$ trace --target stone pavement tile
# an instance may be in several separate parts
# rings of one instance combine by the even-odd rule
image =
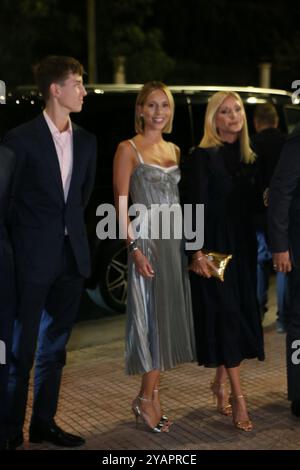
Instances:
[[[217,413],[209,387],[213,374],[213,370],[203,368],[194,363],[182,365],[163,374],[160,388],[163,408],[175,421],[169,433],[153,434],[141,423],[136,427],[134,415],[131,410],[131,402],[139,390],[140,376],[125,376],[124,371],[124,342],[116,337],[110,342],[70,352],[68,362],[64,372],[57,419],[57,423],[68,431],[82,435],[86,440],[86,444],[80,449],[121,450],[129,449],[160,450],[169,450],[280,449],[300,449],[300,421],[291,416],[286,396],[285,337],[276,333],[271,326],[265,332],[266,361],[262,362],[255,360],[246,360],[242,367],[242,381],[254,427],[253,431],[249,433],[238,430],[233,426],[232,418]],[[25,449],[56,449],[52,444],[29,444],[25,442]],[[32,387],[30,387],[29,409],[32,401]]]

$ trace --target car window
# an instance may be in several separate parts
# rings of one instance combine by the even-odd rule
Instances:
[[[40,113],[42,109],[43,105],[41,101],[37,102],[33,100],[33,105],[30,100],[24,102],[21,100],[15,99],[17,100],[11,100],[6,103],[0,107],[0,139],[2,139],[4,135],[7,131],[32,119]]]
[[[296,127],[300,126],[300,106],[294,106],[290,105],[292,106],[286,106],[285,109],[286,121],[287,123],[288,133],[291,133]]]
[[[98,150],[97,171],[93,197],[99,203],[106,201],[113,202],[112,175],[112,167],[113,159],[118,143],[123,140],[130,138],[135,135],[134,126],[134,112],[136,95],[133,93],[124,94],[120,93],[116,94],[111,94],[107,93],[99,94],[91,93],[85,99],[81,113],[76,114],[72,114],[72,120],[97,136]]]
[[[187,98],[184,94],[174,94],[175,108],[175,112],[174,116],[172,133],[165,135],[165,138],[175,143],[180,149],[183,156],[187,153],[189,149],[193,144],[193,132],[190,113],[190,107]]]

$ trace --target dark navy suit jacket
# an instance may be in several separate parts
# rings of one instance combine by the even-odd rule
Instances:
[[[290,137],[283,148],[279,162],[277,166],[270,184],[269,203],[268,217],[269,227],[269,241],[272,252],[281,252],[290,250],[292,262],[295,266],[300,266],[300,135],[296,135]]]
[[[18,278],[29,282],[46,283],[54,279],[60,256],[63,248],[65,230],[66,226],[79,272],[84,277],[88,277],[90,273],[90,255],[84,219],[84,210],[89,199],[93,187],[96,167],[96,137],[78,126],[72,123],[73,133],[73,169],[67,201],[65,203],[59,163],[54,143],[49,129],[42,113],[37,118],[10,131],[5,138],[5,143],[16,153],[17,163],[13,188],[12,232]]]
[[[9,205],[11,190],[11,186],[15,164],[15,156],[10,149],[0,145],[0,340],[5,342],[5,364],[1,363],[2,356],[0,359],[0,446],[6,438],[6,425],[8,404],[7,403],[7,389],[11,347],[13,326],[16,315],[16,296],[14,272],[14,267],[13,252],[7,230],[7,216]]]

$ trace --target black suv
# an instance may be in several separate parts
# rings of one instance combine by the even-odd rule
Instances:
[[[142,85],[95,85],[86,87],[88,93],[81,113],[72,115],[72,119],[80,125],[98,136],[98,163],[95,187],[86,214],[86,220],[92,256],[92,275],[86,284],[88,294],[96,303],[101,303],[103,299],[108,307],[115,311],[124,311],[126,302],[127,284],[127,255],[123,240],[98,240],[96,236],[96,226],[100,219],[96,217],[96,209],[100,203],[113,203],[112,176],[112,161],[118,142],[134,136],[134,108],[136,96]],[[177,86],[170,86],[175,102],[175,115],[172,135],[166,136],[181,148],[183,157],[188,154],[189,149],[199,143],[203,129],[205,109],[210,96],[217,91],[230,89],[238,92],[241,96],[245,105],[251,136],[253,132],[252,121],[254,107],[257,103],[272,102],[277,109],[280,121],[279,127],[288,134],[300,123],[300,106],[296,99],[293,104],[291,93],[281,90],[266,89],[249,87]],[[0,107],[0,137],[9,129],[32,118],[41,111],[43,104],[37,93],[25,87],[18,89],[16,93],[8,94],[6,105]]]

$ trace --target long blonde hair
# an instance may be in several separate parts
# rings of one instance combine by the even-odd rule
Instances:
[[[143,87],[139,93],[136,100],[135,109],[135,129],[136,133],[143,134],[144,130],[144,121],[139,108],[144,105],[148,97],[152,92],[156,90],[160,90],[165,93],[168,100],[171,112],[170,119],[166,124],[162,132],[165,133],[171,133],[174,115],[174,110],[175,106],[173,97],[171,92],[165,84],[159,81],[152,81],[145,83]]]
[[[223,144],[218,133],[216,126],[216,115],[219,108],[227,97],[232,97],[238,101],[244,113],[244,123],[239,135],[240,148],[242,160],[246,163],[253,163],[256,157],[250,145],[247,121],[246,115],[243,103],[239,94],[232,91],[219,91],[212,95],[208,103],[205,115],[204,134],[199,146],[203,148],[207,148],[217,146],[222,146]]]

